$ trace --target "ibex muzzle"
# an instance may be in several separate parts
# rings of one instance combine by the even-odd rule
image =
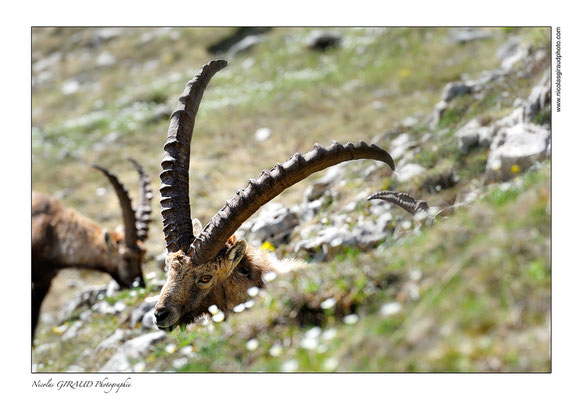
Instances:
[[[168,276],[155,309],[156,324],[161,329],[171,329],[177,325],[191,322],[207,310],[213,304],[225,312],[247,299],[246,289],[253,286],[263,287],[261,275],[274,267],[265,253],[246,245],[245,240],[237,240],[233,233],[257,210],[286,189],[316,172],[345,161],[360,159],[371,159],[384,162],[394,171],[394,162],[389,153],[379,147],[362,142],[342,144],[334,142],[326,148],[315,144],[312,150],[305,154],[296,153],[283,164],[278,163],[270,171],[264,170],[257,179],[251,179],[248,185],[215,214],[203,229],[199,222],[192,223],[191,219],[188,184],[189,178],[190,145],[197,111],[205,88],[214,74],[225,67],[228,62],[221,60],[214,60],[205,65],[188,84],[180,97],[178,109],[172,114],[162,163],[161,184],[161,201],[164,230],[168,253],[166,260]]]

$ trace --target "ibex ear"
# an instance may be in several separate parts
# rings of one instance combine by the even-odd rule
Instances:
[[[195,218],[193,220],[192,218],[193,232],[194,236],[196,236],[201,232],[203,228],[201,223],[199,219]]]
[[[229,246],[233,246],[237,241],[236,235],[234,233],[227,241],[227,245]]]
[[[229,276],[231,273],[240,262],[245,254],[246,250],[246,241],[242,239],[234,244],[227,252],[226,258],[228,270],[226,276]]]
[[[109,232],[106,230],[104,230],[103,233],[103,238],[105,243],[108,250],[111,250],[112,248],[112,241]]]

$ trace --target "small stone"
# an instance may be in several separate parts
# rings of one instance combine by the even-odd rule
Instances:
[[[254,135],[256,141],[258,142],[262,142],[266,140],[270,137],[272,132],[271,129],[267,128],[261,128],[257,130]]]

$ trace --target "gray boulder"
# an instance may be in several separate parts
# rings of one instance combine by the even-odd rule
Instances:
[[[326,50],[330,48],[336,47],[340,44],[342,40],[342,36],[337,32],[325,31],[312,31],[307,38],[305,42],[306,47],[312,50],[317,50],[322,51]]]
[[[74,315],[76,311],[85,306],[93,306],[97,302],[104,298],[107,291],[108,285],[100,285],[98,286],[91,286],[75,296],[64,305],[59,314],[59,323],[69,320]]]
[[[494,37],[490,31],[483,28],[463,28],[461,29],[452,29],[449,36],[450,41],[456,44],[464,44],[472,41],[484,39],[488,39]]]
[[[500,68],[505,71],[510,71],[515,64],[520,61],[527,57],[528,53],[528,49],[526,45],[521,42],[519,38],[514,37],[510,39],[498,49],[497,54],[500,61]]]
[[[454,134],[458,139],[458,148],[466,153],[473,147],[489,147],[492,141],[494,135],[495,129],[493,126],[482,126],[477,119],[473,119]]]
[[[306,203],[320,198],[326,191],[330,189],[333,184],[338,182],[343,176],[346,167],[340,164],[334,166],[327,169],[324,176],[318,179],[305,191],[304,196]]]
[[[125,335],[123,329],[117,329],[114,333],[105,339],[96,347],[96,351],[99,352],[106,350],[115,348],[119,346],[123,339]]]
[[[130,359],[137,359],[146,356],[154,344],[162,341],[167,334],[163,331],[156,331],[141,335],[124,343],[120,349],[104,364],[100,371],[101,372],[124,372],[131,371]]]
[[[463,95],[472,93],[473,89],[473,86],[469,85],[466,82],[461,81],[457,82],[451,82],[446,85],[443,90],[442,95],[442,101],[449,102],[455,97]]]
[[[526,101],[524,108],[524,115],[526,120],[530,121],[541,111],[550,105],[551,89],[550,81],[550,77],[548,73],[546,73],[536,87],[534,87]]]
[[[147,298],[136,308],[131,312],[130,319],[129,323],[131,328],[135,328],[139,322],[142,322],[144,317],[148,312],[154,308],[158,300],[159,296],[152,296]]]
[[[528,123],[520,123],[512,127],[500,129],[491,146],[486,168],[486,177],[488,181],[503,180],[508,180],[515,176],[517,172],[526,170],[536,161],[541,161],[545,159],[549,152],[550,140],[550,131],[545,127]]]
[[[279,203],[269,203],[261,210],[259,215],[254,221],[249,231],[249,241],[262,243],[268,241],[274,244],[279,244],[288,241],[291,232],[299,223],[299,217],[295,212]]]

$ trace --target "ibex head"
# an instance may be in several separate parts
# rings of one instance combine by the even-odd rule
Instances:
[[[221,60],[214,60],[205,65],[187,85],[179,101],[178,109],[172,114],[162,163],[161,184],[161,201],[164,230],[168,253],[166,260],[168,276],[155,309],[156,324],[161,329],[171,329],[176,325],[190,323],[214,304],[220,308],[238,304],[240,292],[236,283],[242,279],[258,279],[248,274],[247,247],[244,240],[238,240],[232,235],[258,209],[289,187],[318,171],[345,161],[357,159],[373,159],[385,162],[394,170],[394,162],[388,153],[376,146],[361,142],[342,145],[336,142],[325,148],[316,144],[311,151],[303,155],[297,153],[282,164],[278,163],[270,171],[264,170],[258,178],[254,179],[213,216],[204,228],[196,221],[192,224],[189,199],[189,173],[190,145],[197,111],[205,88],[214,74],[225,67],[228,62]]]
[[[140,191],[138,209],[134,211],[127,191],[117,178],[102,166],[92,165],[105,175],[113,186],[121,206],[124,227],[123,232],[116,231],[112,232],[104,231],[103,236],[108,253],[108,272],[121,287],[128,288],[139,286],[144,287],[144,281],[141,267],[146,252],[143,243],[148,235],[148,228],[151,221],[151,205],[152,193],[149,179],[142,166],[135,159],[128,159],[138,171]]]

